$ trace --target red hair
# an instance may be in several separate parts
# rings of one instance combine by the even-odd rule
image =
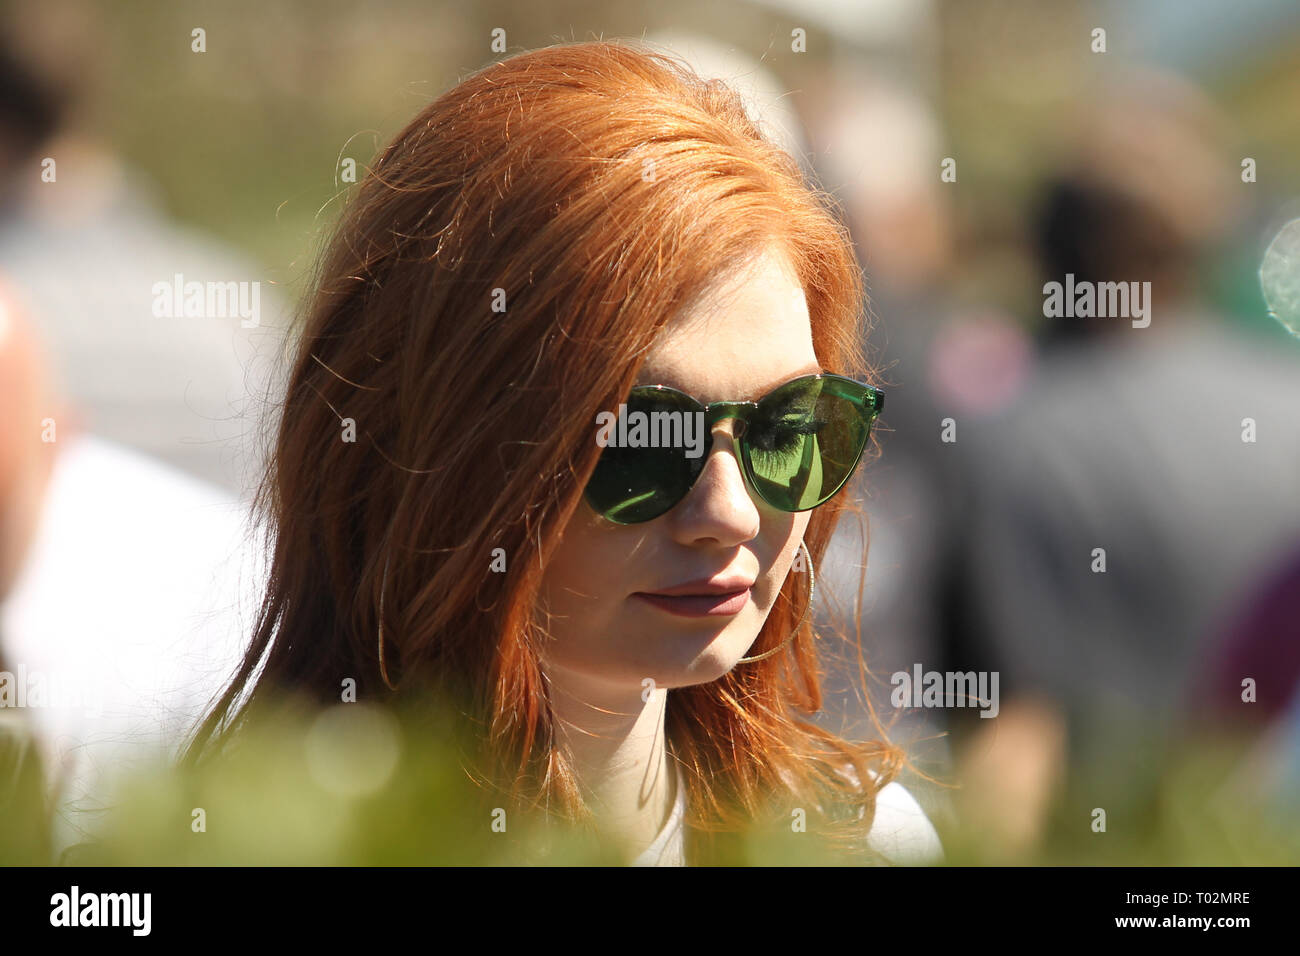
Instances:
[[[388,672],[405,692],[453,697],[478,727],[488,773],[522,806],[545,806],[581,820],[586,810],[557,737],[538,658],[544,637],[535,615],[541,576],[561,532],[574,514],[600,450],[591,437],[595,415],[623,401],[660,330],[725,276],[773,245],[787,254],[806,295],[816,355],[826,369],[866,379],[863,285],[852,246],[828,196],[805,181],[795,161],[757,130],[735,93],[719,80],[702,80],[678,60],[629,42],[562,44],[510,57],[472,75],[433,101],[393,139],[360,183],[323,258],[304,322],[260,504],[273,529],[270,585],[243,668],[193,741],[192,756],[258,697],[282,688],[337,702],[341,679],[354,677],[361,697],[391,697],[379,670],[377,635],[382,596]],[[698,832],[741,829],[782,794],[809,808],[845,803],[854,836],[863,837],[872,817],[873,788],[850,781],[881,760],[878,787],[893,776],[900,753],[881,741],[856,745],[819,728],[809,718],[822,707],[811,615],[784,652],[708,683],[670,691],[665,730],[688,787],[688,823]],[[750,653],[783,643],[803,612],[806,582],[792,573]],[[812,513],[804,541],[818,564],[848,499],[843,494]],[[508,557],[505,574],[489,569],[497,547]],[[355,423],[356,442],[341,439],[348,420]]]

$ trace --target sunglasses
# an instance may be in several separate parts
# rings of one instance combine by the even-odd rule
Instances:
[[[634,387],[619,414],[626,417],[617,430],[607,428],[603,452],[585,490],[585,499],[597,514],[617,524],[636,524],[661,516],[685,498],[706,465],[716,423],[735,418],[733,447],[749,486],[765,503],[784,512],[802,512],[824,504],[846,484],[864,453],[872,426],[883,407],[883,392],[871,385],[831,373],[806,375],[782,384],[757,401],[703,403],[677,389],[662,385]],[[694,422],[702,446],[693,457],[684,440]],[[633,422],[632,429],[623,428],[623,422]],[[633,440],[609,442],[609,438]]]

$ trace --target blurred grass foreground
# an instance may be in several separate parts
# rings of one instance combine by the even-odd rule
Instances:
[[[475,784],[462,767],[457,735],[450,723],[428,715],[403,714],[377,705],[351,703],[316,709],[292,700],[280,700],[272,713],[248,722],[219,756],[193,767],[161,763],[123,779],[110,811],[97,820],[89,837],[60,854],[58,862],[75,865],[495,865],[541,862],[560,864],[613,862],[595,844],[576,833],[557,841],[554,829],[520,820],[504,809],[505,797]],[[0,855],[7,862],[44,863],[54,822],[34,789],[39,779],[29,768],[0,812]],[[16,764],[30,768],[31,756],[22,762],[0,757],[0,769]]]
[[[38,758],[28,739],[0,725],[0,863],[7,865],[452,865],[615,865],[622,862],[589,831],[506,810],[506,797],[474,782],[461,759],[465,737],[445,718],[354,703],[319,709],[281,701],[273,718],[250,723],[219,758],[192,768],[164,765],[126,777],[115,801],[84,841],[59,852]],[[1152,751],[1144,768],[1080,767],[1053,798],[1044,840],[1033,858],[1009,861],[975,831],[940,827],[948,865],[983,865],[1009,862],[1051,865],[1290,865],[1300,858],[1300,827],[1289,795],[1258,785],[1239,739],[1190,738],[1184,745]],[[814,841],[757,833],[739,836],[721,862],[739,865],[835,865],[855,862],[814,847]],[[1098,808],[1105,809],[1105,829],[1096,826]]]

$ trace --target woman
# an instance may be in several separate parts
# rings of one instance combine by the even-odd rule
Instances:
[[[262,501],[274,532],[269,591],[244,666],[192,744],[193,757],[258,698],[284,689],[338,702],[341,682],[355,680],[359,698],[452,700],[478,731],[475,767],[522,808],[542,808],[591,825],[630,862],[702,862],[715,857],[721,836],[766,822],[896,857],[937,852],[932,827],[897,784],[876,801],[902,755],[884,743],[849,744],[804,719],[819,709],[818,650],[809,618],[815,569],[846,500],[833,496],[857,466],[881,397],[863,381],[861,280],[846,233],[803,181],[793,160],[761,136],[730,89],[638,46],[594,41],[551,47],[496,62],[436,99],[395,138],[360,185],[324,258],[297,352]],[[636,419],[674,427],[648,436]]]

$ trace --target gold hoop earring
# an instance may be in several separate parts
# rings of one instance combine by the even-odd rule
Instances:
[[[807,558],[809,579],[810,583],[807,602],[803,612],[798,622],[784,641],[776,647],[758,655],[740,658],[736,663],[746,663],[760,661],[779,653],[793,640],[794,636],[803,625],[811,611],[815,589],[815,571],[810,551],[805,542],[801,539],[800,546]]]
[[[391,681],[387,673],[384,652],[384,605],[389,566],[389,560],[386,559],[381,585],[379,608],[378,635],[378,660],[381,677],[385,684],[392,690],[398,689]]]

